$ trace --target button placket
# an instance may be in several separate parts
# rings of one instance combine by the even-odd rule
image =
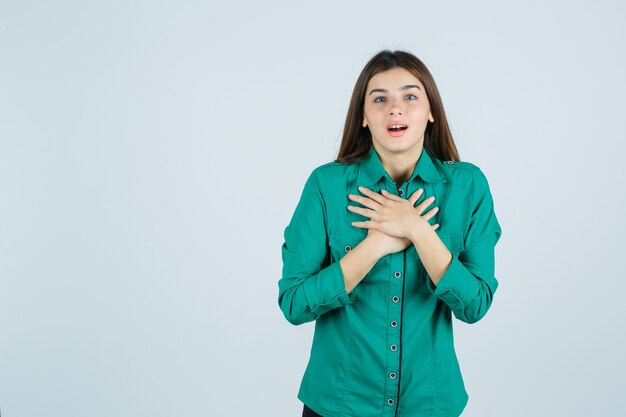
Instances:
[[[384,376],[386,380],[385,389],[385,393],[388,405],[394,405],[399,391],[400,343],[400,322],[402,306],[401,299],[403,289],[404,253],[399,252],[391,255],[389,261],[388,283],[389,287],[388,332],[388,358]]]

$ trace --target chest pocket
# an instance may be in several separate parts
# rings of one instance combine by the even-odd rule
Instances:
[[[356,230],[356,227],[355,230],[335,230],[329,234],[329,243],[331,255],[331,262],[337,261],[343,257],[360,243],[366,236],[367,231]]]
[[[463,233],[444,233],[439,235],[440,238],[444,244],[454,257],[458,257],[461,252],[464,248]],[[424,280],[431,280],[424,266],[420,262],[420,274]]]

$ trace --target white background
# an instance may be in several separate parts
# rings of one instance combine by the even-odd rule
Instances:
[[[497,248],[496,275],[500,283],[491,311],[478,323],[469,325],[455,320],[455,345],[470,398],[464,417],[623,416],[626,338],[624,313],[625,149],[626,6],[618,1],[435,2],[403,1],[264,2],[170,1],[4,1],[0,1],[0,410],[3,416],[190,416],[292,417],[302,415],[296,395],[312,342],[313,323],[293,327],[284,319],[277,303],[282,236],[310,170],[336,157],[350,94],[360,71],[372,55],[384,48],[409,50],[426,62],[438,84],[461,157],[481,167],[489,180],[503,234]]]

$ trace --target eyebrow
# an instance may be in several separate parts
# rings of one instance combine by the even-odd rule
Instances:
[[[421,90],[419,86],[415,85],[407,85],[400,87],[399,90],[406,90],[412,88],[416,88],[420,90]],[[380,88],[376,88],[378,89],[372,89],[368,95],[370,95],[375,92],[380,92],[387,93],[388,91],[388,90]]]

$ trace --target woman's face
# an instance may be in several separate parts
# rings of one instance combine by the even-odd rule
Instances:
[[[368,126],[371,133],[374,146],[378,153],[391,154],[419,152],[423,145],[424,133],[428,121],[434,121],[424,87],[420,81],[406,69],[398,67],[377,74],[369,80],[365,95],[363,127]]]

